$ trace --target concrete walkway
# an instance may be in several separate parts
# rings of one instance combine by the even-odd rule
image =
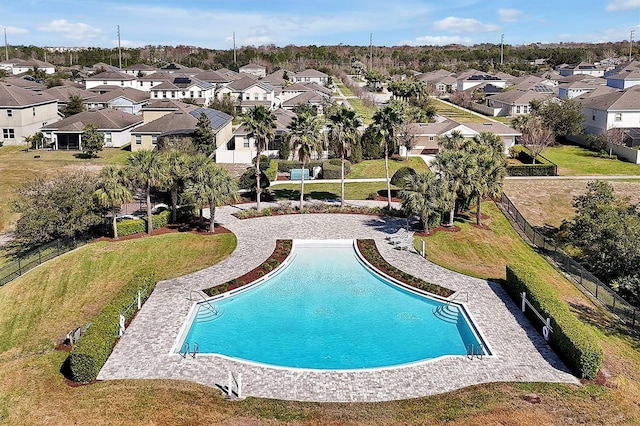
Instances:
[[[98,376],[99,380],[134,379],[171,379],[188,380],[212,387],[226,387],[229,371],[242,374],[244,396],[309,401],[379,401],[412,398],[446,392],[470,385],[500,381],[525,381],[578,383],[525,318],[499,285],[452,272],[428,262],[416,253],[395,250],[383,240],[386,233],[393,232],[404,225],[404,219],[360,215],[324,214],[293,215],[239,220],[231,215],[247,205],[218,208],[216,215],[217,222],[234,232],[238,239],[237,249],[225,260],[216,265],[189,275],[160,283],[126,331]],[[414,275],[457,291],[468,292],[467,310],[493,354],[480,360],[459,356],[451,356],[392,368],[356,371],[331,371],[290,369],[250,363],[214,355],[200,355],[186,358],[171,352],[194,302],[189,300],[190,290],[199,290],[227,281],[259,266],[273,251],[276,239],[353,239],[374,238],[382,254],[393,265]]]

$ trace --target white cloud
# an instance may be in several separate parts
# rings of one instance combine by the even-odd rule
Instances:
[[[95,28],[83,23],[71,23],[64,19],[54,20],[43,26],[39,27],[40,31],[58,33],[67,38],[75,40],[81,40],[95,38],[102,34],[102,29]]]
[[[435,22],[434,27],[439,30],[448,31],[454,33],[472,33],[498,31],[501,27],[491,24],[485,24],[477,20],[469,18],[448,17],[444,19]]]
[[[6,29],[6,33],[9,35],[23,34],[27,34],[30,32],[26,29],[12,26],[7,26],[0,24],[0,28]]]
[[[506,22],[517,22],[519,19],[523,14],[522,10],[512,9],[502,8],[498,10],[498,13],[501,21]]]
[[[606,7],[606,11],[611,12],[616,11],[636,9],[640,9],[640,0],[614,0],[608,3]]]
[[[421,36],[416,38],[413,40],[402,40],[397,44],[400,45],[421,46],[422,45],[434,45],[441,46],[453,44],[461,44],[468,45],[472,43],[471,39],[467,37],[453,36]]]

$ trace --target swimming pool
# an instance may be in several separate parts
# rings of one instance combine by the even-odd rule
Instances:
[[[172,351],[179,352],[185,343],[198,344],[200,354],[216,354],[249,361],[283,367],[328,370],[344,370],[386,367],[416,362],[449,355],[467,355],[472,344],[477,355],[484,346],[462,305],[427,297],[399,286],[383,278],[364,265],[354,248],[354,240],[332,240],[328,241],[295,241],[289,263],[259,285],[234,294],[229,293],[195,304]]]

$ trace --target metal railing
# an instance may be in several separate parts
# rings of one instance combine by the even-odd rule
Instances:
[[[601,281],[581,265],[565,253],[555,244],[554,240],[545,236],[527,221],[504,192],[501,198],[501,204],[505,212],[511,217],[528,241],[561,268],[585,292],[597,299],[600,303],[619,318],[626,324],[635,329],[640,328],[640,313],[638,309],[619,296],[615,291]]]
[[[7,284],[37,266],[45,262],[86,244],[86,241],[77,239],[69,240],[58,239],[37,248],[0,268],[0,286]]]

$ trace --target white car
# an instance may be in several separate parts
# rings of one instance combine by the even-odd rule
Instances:
[[[116,221],[121,222],[119,221],[126,220],[142,220],[142,217],[129,214],[123,214],[125,215],[120,215],[116,217]]]

